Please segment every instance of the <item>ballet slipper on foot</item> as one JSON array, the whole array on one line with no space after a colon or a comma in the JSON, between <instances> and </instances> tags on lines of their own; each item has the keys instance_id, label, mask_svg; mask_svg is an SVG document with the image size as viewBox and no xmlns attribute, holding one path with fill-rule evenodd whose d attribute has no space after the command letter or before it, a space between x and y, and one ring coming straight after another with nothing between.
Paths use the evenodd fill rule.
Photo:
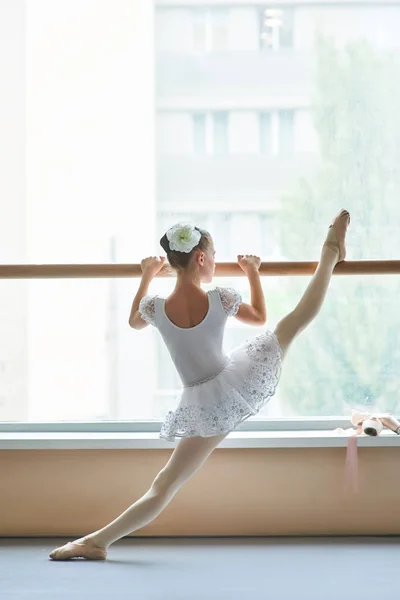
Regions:
<instances>
[{"instance_id":1,"label":"ballet slipper on foot","mask_svg":"<svg viewBox=\"0 0 400 600\"><path fill-rule=\"evenodd\" d=\"M345 238L348 226L350 222L350 215L348 211L344 209L342 209L335 218L329 228L328 234L324 245L338 252L338 263L344 261L346 254Z\"/></svg>"},{"instance_id":2,"label":"ballet slipper on foot","mask_svg":"<svg viewBox=\"0 0 400 600\"><path fill-rule=\"evenodd\" d=\"M52 560L68 560L74 558L84 558L90 560L105 560L107 556L107 552L105 548L99 547L88 541L84 541L69 542L63 546L57 548L50 553L49 556Z\"/></svg>"}]
</instances>

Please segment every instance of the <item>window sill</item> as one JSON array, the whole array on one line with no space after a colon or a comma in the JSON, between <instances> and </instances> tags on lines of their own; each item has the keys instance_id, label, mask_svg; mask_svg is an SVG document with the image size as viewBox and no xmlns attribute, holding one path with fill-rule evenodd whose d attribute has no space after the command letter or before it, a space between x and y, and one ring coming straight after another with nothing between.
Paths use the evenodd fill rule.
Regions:
<instances>
[{"instance_id":1,"label":"window sill","mask_svg":"<svg viewBox=\"0 0 400 600\"><path fill-rule=\"evenodd\" d=\"M170 449L175 447L176 443L163 440L158 437L158 433L122 432L118 433L96 432L12 432L8 433L2 432L0 436L0 450L51 450L55 449L66 450L119 449ZM219 448L346 448L348 437L330 431L309 431L273 431L263 432L257 431L233 432L220 444ZM381 435L375 438L363 435L358 437L358 447L400 447L400 436L385 430Z\"/></svg>"}]
</instances>

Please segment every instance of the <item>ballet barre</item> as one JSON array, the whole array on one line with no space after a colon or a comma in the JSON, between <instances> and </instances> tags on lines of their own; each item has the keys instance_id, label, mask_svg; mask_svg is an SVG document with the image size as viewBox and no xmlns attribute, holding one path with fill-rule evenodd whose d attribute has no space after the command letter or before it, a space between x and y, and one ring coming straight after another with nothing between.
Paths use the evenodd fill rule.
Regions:
<instances>
[{"instance_id":1,"label":"ballet barre","mask_svg":"<svg viewBox=\"0 0 400 600\"><path fill-rule=\"evenodd\" d=\"M30 264L0 265L0 279L37 279L60 278L108 278L113 277L124 278L129 277L138 278L142 275L140 264L109 263L104 264ZM357 261L345 261L337 265L334 270L334 275L369 275L400 274L400 260L361 260ZM312 275L317 268L318 262L303 261L285 262L280 262L262 262L259 271L261 276L303 276ZM236 262L220 262L216 264L215 277L235 277L246 276ZM167 264L155 277L175 277L175 274Z\"/></svg>"}]
</instances>

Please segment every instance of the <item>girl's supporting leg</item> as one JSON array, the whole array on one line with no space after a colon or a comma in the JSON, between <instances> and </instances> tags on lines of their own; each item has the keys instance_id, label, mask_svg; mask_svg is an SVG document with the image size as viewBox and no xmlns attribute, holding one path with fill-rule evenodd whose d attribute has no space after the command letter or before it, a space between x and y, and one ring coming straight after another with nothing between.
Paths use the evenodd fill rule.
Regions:
<instances>
[{"instance_id":1,"label":"girl's supporting leg","mask_svg":"<svg viewBox=\"0 0 400 600\"><path fill-rule=\"evenodd\" d=\"M337 263L345 259L345 237L350 218L349 213L343 209L333 221L322 249L321 258L316 270L300 301L293 311L283 318L276 327L275 332L282 348L283 355L285 355L291 343L295 338L317 315L322 307L334 268Z\"/></svg>"},{"instance_id":2,"label":"girl's supporting leg","mask_svg":"<svg viewBox=\"0 0 400 600\"><path fill-rule=\"evenodd\" d=\"M82 557L92 559L105 559L107 554L106 550L111 544L125 536L143 527L156 518L169 503L185 482L201 468L211 453L228 434L217 435L219 436L186 438L180 439L167 464L156 477L151 487L142 498L137 501L113 521L101 529L89 535L54 550L49 554L53 560L64 560L77 557Z\"/></svg>"}]
</instances>

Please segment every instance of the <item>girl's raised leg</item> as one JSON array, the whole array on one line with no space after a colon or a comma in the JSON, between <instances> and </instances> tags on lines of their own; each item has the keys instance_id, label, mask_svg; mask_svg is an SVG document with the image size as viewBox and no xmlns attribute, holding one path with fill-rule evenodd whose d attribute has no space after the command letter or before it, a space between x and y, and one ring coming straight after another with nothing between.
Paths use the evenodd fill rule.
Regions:
<instances>
[{"instance_id":1,"label":"girl's raised leg","mask_svg":"<svg viewBox=\"0 0 400 600\"><path fill-rule=\"evenodd\" d=\"M350 216L347 210L341 210L334 220L329 229L327 237L322 249L320 261L316 270L301 299L293 311L284 317L276 326L275 333L279 341L284 356L285 355L291 343L300 332L316 317L320 310L324 301L329 285L333 271L337 263L343 261L346 255L345 242L345 238L348 225L350 221Z\"/></svg>"}]
</instances>

